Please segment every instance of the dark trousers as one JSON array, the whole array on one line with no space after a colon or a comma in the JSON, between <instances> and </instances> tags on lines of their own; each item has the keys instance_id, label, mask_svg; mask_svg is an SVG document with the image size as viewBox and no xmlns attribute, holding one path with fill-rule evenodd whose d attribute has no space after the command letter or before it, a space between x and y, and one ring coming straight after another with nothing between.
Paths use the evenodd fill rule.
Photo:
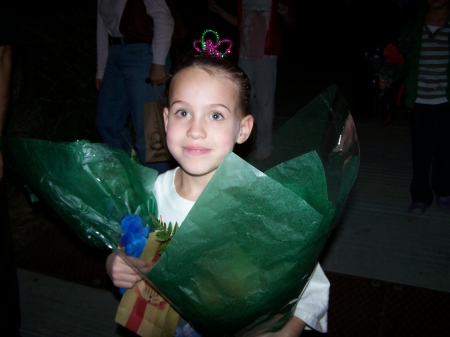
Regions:
<instances>
[{"instance_id":1,"label":"dark trousers","mask_svg":"<svg viewBox=\"0 0 450 337\"><path fill-rule=\"evenodd\" d=\"M19 290L13 240L10 225L5 182L4 179L0 183L0 272L0 289L2 289L2 293L1 297L2 301L3 312L0 316L0 331L3 336L20 336L19 331L21 320L21 316L19 298Z\"/></svg>"},{"instance_id":2,"label":"dark trousers","mask_svg":"<svg viewBox=\"0 0 450 337\"><path fill-rule=\"evenodd\" d=\"M415 104L411 112L412 157L413 169L413 176L410 187L411 196L413 201L429 203L433 202L433 191L436 195L444 197L450 195L450 105L447 103L436 105Z\"/></svg>"}]
</instances>

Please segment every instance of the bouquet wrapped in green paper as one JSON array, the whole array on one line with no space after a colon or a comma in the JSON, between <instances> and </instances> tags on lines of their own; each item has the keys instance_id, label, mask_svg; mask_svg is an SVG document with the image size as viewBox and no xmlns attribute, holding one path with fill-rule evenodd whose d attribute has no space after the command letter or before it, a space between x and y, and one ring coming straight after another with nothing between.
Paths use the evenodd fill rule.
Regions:
<instances>
[{"instance_id":1,"label":"bouquet wrapped in green paper","mask_svg":"<svg viewBox=\"0 0 450 337\"><path fill-rule=\"evenodd\" d=\"M331 86L302 109L274 134L274 153L265 161L256 161L251 154L245 161L231 152L218 169L152 270L145 277L199 333L205 336L241 336L279 330L291 316L300 293L305 288L357 175L359 164L359 148L354 124L342 94L335 86ZM49 142L10 139L8 157L13 167L21 173L32 189L36 189L72 226L79 235L98 245L103 238L105 246L114 247L112 242L120 236L119 222L122 217L130 213L140 214L149 226L148 213L157 214L151 187L155 179L155 171L132 163L116 151L86 142L54 145ZM43 166L41 171L33 175L27 171ZM63 156L73 158L69 165L63 162ZM99 156L98 151L103 154L93 165L92 157ZM50 171L66 175L57 179ZM61 150L50 153L49 148L56 147ZM105 160L115 164L106 165ZM43 165L42 160L52 165Z\"/></svg>"},{"instance_id":2,"label":"bouquet wrapped in green paper","mask_svg":"<svg viewBox=\"0 0 450 337\"><path fill-rule=\"evenodd\" d=\"M122 218L128 214L136 214L142 217L144 223L151 224L150 214L156 214L157 208L156 201L152 193L152 188L157 176L157 171L151 170L131 160L129 155L121 150L112 149L104 144L94 144L87 141L80 141L72 143L59 143L36 139L16 138L6 138L4 152L8 164L23 177L29 189L41 199L46 201L67 223L82 240L95 247L117 249L122 230L120 224Z\"/></svg>"}]
</instances>

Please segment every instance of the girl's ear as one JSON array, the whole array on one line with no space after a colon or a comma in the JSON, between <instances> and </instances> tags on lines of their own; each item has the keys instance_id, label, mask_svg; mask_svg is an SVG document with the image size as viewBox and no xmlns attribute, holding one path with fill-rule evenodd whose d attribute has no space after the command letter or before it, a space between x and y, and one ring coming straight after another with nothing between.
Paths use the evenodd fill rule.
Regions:
<instances>
[{"instance_id":1,"label":"girl's ear","mask_svg":"<svg viewBox=\"0 0 450 337\"><path fill-rule=\"evenodd\" d=\"M166 106L163 110L164 125L166 133L167 133L168 119L168 115L169 111L167 107Z\"/></svg>"},{"instance_id":2,"label":"girl's ear","mask_svg":"<svg viewBox=\"0 0 450 337\"><path fill-rule=\"evenodd\" d=\"M242 119L240 123L240 132L237 138L236 143L241 144L245 142L249 137L251 133L253 127L254 121L254 119L252 115L248 115L243 118Z\"/></svg>"}]
</instances>

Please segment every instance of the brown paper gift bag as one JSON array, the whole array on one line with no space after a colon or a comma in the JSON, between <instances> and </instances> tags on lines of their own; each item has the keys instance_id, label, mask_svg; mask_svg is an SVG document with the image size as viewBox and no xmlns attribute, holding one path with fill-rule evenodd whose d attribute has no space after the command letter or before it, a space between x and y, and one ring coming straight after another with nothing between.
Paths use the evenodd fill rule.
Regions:
<instances>
[{"instance_id":1,"label":"brown paper gift bag","mask_svg":"<svg viewBox=\"0 0 450 337\"><path fill-rule=\"evenodd\" d=\"M150 286L150 285L144 278L132 288L127 290L122 297L114 321L130 330L143 337L173 337L180 316L160 294ZM157 250L161 243L155 240L155 232L152 232L141 255L141 259L148 261L156 262L159 258Z\"/></svg>"},{"instance_id":2,"label":"brown paper gift bag","mask_svg":"<svg viewBox=\"0 0 450 337\"><path fill-rule=\"evenodd\" d=\"M144 121L145 143L145 148L146 152L145 161L146 163L155 162L167 161L172 158L167 146L166 135L163 118L163 109L166 105L167 100L166 95L164 97L157 100L145 102L144 109Z\"/></svg>"}]
</instances>

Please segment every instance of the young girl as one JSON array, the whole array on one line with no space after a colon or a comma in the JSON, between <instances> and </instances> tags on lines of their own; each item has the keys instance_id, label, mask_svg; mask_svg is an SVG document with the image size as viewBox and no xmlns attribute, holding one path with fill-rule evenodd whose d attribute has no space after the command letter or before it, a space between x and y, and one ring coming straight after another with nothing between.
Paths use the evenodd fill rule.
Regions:
<instances>
[{"instance_id":1,"label":"young girl","mask_svg":"<svg viewBox=\"0 0 450 337\"><path fill-rule=\"evenodd\" d=\"M153 190L157 201L159 214L166 223L171 222L181 224L220 164L236 143L241 144L249 138L253 125L253 118L249 113L249 103L250 87L248 79L244 72L232 63L218 57L196 56L175 73L169 91L169 107L164 109L164 118L169 150L180 166L158 176ZM266 333L259 336L299 336L306 326L322 332L326 332L329 288L329 282L318 264L316 269L297 306L295 314L282 330L276 333ZM106 265L107 271L116 287L132 288L141 278L118 254L112 253L107 259ZM134 264L145 273L151 268L143 261L131 258ZM181 332L175 336L186 336ZM180 326L186 326L184 321Z\"/></svg>"}]
</instances>

